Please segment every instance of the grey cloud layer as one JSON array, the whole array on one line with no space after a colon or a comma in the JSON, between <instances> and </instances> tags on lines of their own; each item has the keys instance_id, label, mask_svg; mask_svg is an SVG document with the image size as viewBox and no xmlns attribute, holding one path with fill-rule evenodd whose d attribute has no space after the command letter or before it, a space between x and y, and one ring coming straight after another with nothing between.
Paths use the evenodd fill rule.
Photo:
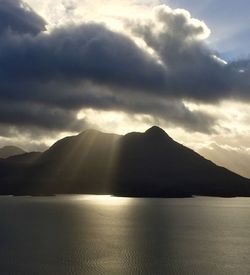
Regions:
<instances>
[{"instance_id":1,"label":"grey cloud layer","mask_svg":"<svg viewBox=\"0 0 250 275\"><path fill-rule=\"evenodd\" d=\"M5 35L0 46L1 55L0 60L2 65L1 70L2 81L6 79L14 78L18 81L66 81L80 81L88 79L96 83L105 84L113 86L121 86L133 89L140 89L151 90L158 85L164 85L164 72L161 66L137 47L131 40L124 36L110 31L100 25L90 24L85 24L80 26L63 28L55 30L50 34L42 33L36 37L15 35Z\"/></svg>"},{"instance_id":2,"label":"grey cloud layer","mask_svg":"<svg viewBox=\"0 0 250 275\"><path fill-rule=\"evenodd\" d=\"M183 13L176 14L171 10L160 6L156 11L154 19L142 22L127 22L127 25L135 35L143 39L158 55L160 62L140 48L127 36L113 32L101 25L95 24L83 24L79 26L67 26L56 29L49 33L43 31L45 27L45 21L33 11L16 1L10 1L0 1L0 95L1 105L0 124L8 124L19 127L23 125L62 130L78 130L84 123L75 119L77 110L87 107L108 110L121 110L127 112L151 114L192 130L208 132L215 122L214 118L200 112L191 111L182 103L183 99L211 101L233 96L238 97L248 97L249 80L246 76L250 74L247 69L239 73L239 64L224 65L212 57L212 52L201 42L200 37L206 30L204 25L195 24L187 14ZM162 26L159 30L155 31L158 25Z\"/></svg>"},{"instance_id":3,"label":"grey cloud layer","mask_svg":"<svg viewBox=\"0 0 250 275\"><path fill-rule=\"evenodd\" d=\"M45 30L45 24L46 24L45 20L38 15L25 3L18 0L0 0L0 33L7 32L16 32L25 34L26 33L33 34L37 34L41 31Z\"/></svg>"}]
</instances>

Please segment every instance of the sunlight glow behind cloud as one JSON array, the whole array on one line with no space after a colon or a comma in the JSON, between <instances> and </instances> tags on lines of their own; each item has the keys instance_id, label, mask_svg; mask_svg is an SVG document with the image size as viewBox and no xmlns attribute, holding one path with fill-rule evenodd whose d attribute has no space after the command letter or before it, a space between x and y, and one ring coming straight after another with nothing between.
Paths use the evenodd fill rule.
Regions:
<instances>
[{"instance_id":1,"label":"sunlight glow behind cloud","mask_svg":"<svg viewBox=\"0 0 250 275\"><path fill-rule=\"evenodd\" d=\"M155 123L154 118L148 115L136 114L134 115L130 114L130 115L124 112L116 111L101 111L90 109L83 109L78 113L77 118L80 119L84 119L91 128L98 129L105 132L111 132L119 134L125 134L134 131L135 129L142 132L148 129L151 125Z\"/></svg>"}]
</instances>

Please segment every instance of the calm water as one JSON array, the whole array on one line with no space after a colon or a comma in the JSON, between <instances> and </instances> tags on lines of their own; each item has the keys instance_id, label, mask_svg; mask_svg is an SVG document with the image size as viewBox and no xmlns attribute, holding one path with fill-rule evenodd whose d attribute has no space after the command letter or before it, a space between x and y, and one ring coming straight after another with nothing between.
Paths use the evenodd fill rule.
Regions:
<instances>
[{"instance_id":1,"label":"calm water","mask_svg":"<svg viewBox=\"0 0 250 275\"><path fill-rule=\"evenodd\" d=\"M0 274L47 274L73 274L179 274L191 275L213 274L239 275L250 274L250 199L244 198L223 199L219 198L161 199L112 198L103 196L60 196L47 198L17 197L0 197Z\"/></svg>"}]
</instances>

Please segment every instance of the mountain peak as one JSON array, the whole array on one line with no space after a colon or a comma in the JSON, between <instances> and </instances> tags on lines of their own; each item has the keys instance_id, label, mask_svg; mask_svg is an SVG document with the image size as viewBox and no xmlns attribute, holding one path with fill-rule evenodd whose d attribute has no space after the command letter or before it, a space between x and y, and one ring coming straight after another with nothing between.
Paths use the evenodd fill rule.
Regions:
<instances>
[{"instance_id":1,"label":"mountain peak","mask_svg":"<svg viewBox=\"0 0 250 275\"><path fill-rule=\"evenodd\" d=\"M165 131L161 128L157 126L153 126L144 132L146 133L144 134L149 135L155 137L162 137L171 139Z\"/></svg>"},{"instance_id":2,"label":"mountain peak","mask_svg":"<svg viewBox=\"0 0 250 275\"><path fill-rule=\"evenodd\" d=\"M157 126L154 126L150 127L147 131L146 129L145 133L149 133L154 132L162 133L166 134L166 132L161 128Z\"/></svg>"}]
</instances>

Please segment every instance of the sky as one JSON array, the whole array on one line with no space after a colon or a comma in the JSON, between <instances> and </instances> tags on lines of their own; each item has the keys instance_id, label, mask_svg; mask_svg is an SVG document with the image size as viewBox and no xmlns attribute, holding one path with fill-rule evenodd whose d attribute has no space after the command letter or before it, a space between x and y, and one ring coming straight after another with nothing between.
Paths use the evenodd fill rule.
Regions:
<instances>
[{"instance_id":1,"label":"sky","mask_svg":"<svg viewBox=\"0 0 250 275\"><path fill-rule=\"evenodd\" d=\"M43 150L64 136L78 133L88 128L95 128L103 131L124 134L131 131L143 131L155 124L164 128L173 138L215 162L245 176L250 178L250 169L248 165L250 158L250 52L248 48L250 40L249 1L187 0L117 0L29 0L25 1L13 0L0 0L0 146L15 144L27 150Z\"/></svg>"}]
</instances>

